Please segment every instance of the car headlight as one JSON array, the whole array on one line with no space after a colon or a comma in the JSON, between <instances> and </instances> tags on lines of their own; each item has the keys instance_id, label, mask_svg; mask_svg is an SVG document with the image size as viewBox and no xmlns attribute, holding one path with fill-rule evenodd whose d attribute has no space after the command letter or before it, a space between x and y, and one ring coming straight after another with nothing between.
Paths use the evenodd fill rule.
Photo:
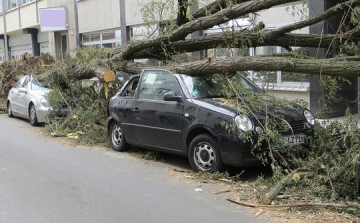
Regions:
<instances>
[{"instance_id":1,"label":"car headlight","mask_svg":"<svg viewBox=\"0 0 360 223\"><path fill-rule=\"evenodd\" d=\"M51 107L51 106L47 99L43 98L42 99L41 97L40 102L44 107Z\"/></svg>"},{"instance_id":2,"label":"car headlight","mask_svg":"<svg viewBox=\"0 0 360 223\"><path fill-rule=\"evenodd\" d=\"M239 115L235 117L235 122L238 128L241 130L246 132L251 130L255 127L254 126L251 120L245 115Z\"/></svg>"},{"instance_id":3,"label":"car headlight","mask_svg":"<svg viewBox=\"0 0 360 223\"><path fill-rule=\"evenodd\" d=\"M304 115L309 124L314 125L315 123L315 119L311 112L308 110L304 110Z\"/></svg>"}]
</instances>

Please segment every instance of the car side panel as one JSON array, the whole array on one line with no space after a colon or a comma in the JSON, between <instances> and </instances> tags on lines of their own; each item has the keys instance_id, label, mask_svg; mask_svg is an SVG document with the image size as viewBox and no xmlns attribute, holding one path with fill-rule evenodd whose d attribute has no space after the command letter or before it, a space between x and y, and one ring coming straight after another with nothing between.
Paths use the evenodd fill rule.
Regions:
<instances>
[{"instance_id":1,"label":"car side panel","mask_svg":"<svg viewBox=\"0 0 360 223\"><path fill-rule=\"evenodd\" d=\"M9 91L8 100L10 101L12 109L13 114L15 115L17 114L18 106L18 92L17 88L13 88Z\"/></svg>"},{"instance_id":2,"label":"car side panel","mask_svg":"<svg viewBox=\"0 0 360 223\"><path fill-rule=\"evenodd\" d=\"M29 90L28 92L28 89L26 93L20 92L18 94L18 111L17 111L21 116L28 117L28 115L29 101L31 96Z\"/></svg>"},{"instance_id":3,"label":"car side panel","mask_svg":"<svg viewBox=\"0 0 360 223\"><path fill-rule=\"evenodd\" d=\"M114 98L110 103L110 109L111 107L110 113L113 118L122 126L122 130L126 140L128 143L132 144L137 141L136 136L134 133L133 128L132 119L133 121L133 113L132 109L134 100L133 98Z\"/></svg>"},{"instance_id":4,"label":"car side panel","mask_svg":"<svg viewBox=\"0 0 360 223\"><path fill-rule=\"evenodd\" d=\"M139 143L141 144L176 150L182 150L183 140L181 128L182 127L183 111L184 105L181 103L173 101L151 100L144 99L135 101L133 109L133 117L134 131Z\"/></svg>"}]
</instances>

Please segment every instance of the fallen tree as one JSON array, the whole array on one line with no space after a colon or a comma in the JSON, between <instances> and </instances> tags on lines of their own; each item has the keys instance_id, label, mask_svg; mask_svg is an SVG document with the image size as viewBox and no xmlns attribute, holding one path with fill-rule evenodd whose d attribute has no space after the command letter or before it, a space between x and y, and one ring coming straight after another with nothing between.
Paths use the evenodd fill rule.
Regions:
<instances>
[{"instance_id":1,"label":"fallen tree","mask_svg":"<svg viewBox=\"0 0 360 223\"><path fill-rule=\"evenodd\" d=\"M263 22L256 24L250 19L250 24L244 27L232 24L224 27L221 33L193 38L187 38L191 33L204 30L227 23L238 18L245 18L260 11L276 6L286 4L295 4L297 0L217 0L204 6L192 13L184 8L189 8L193 3L188 0L178 0L179 12L175 18L168 18L174 21L176 25L168 25L161 35L148 37L144 40L136 41L131 41L127 44L110 51L108 56L102 56L86 63L74 63L68 66L66 71L68 79L86 79L94 77L104 80L104 74L110 70L123 71L132 74L138 73L145 68L162 67L173 71L197 75L205 74L210 72L251 70L260 71L282 71L311 74L349 77L360 76L357 52L357 42L360 34L358 24L349 22L357 19L357 5L360 0L350 0L339 3L320 14L314 17L308 17L304 14L304 20L278 28L269 30ZM241 48L246 49L261 46L280 46L289 50L289 54L273 54L265 56L235 56L222 59L216 59L209 57L204 60L180 63L174 58L179 54L219 48ZM343 16L336 34L299 34L294 31L316 24L339 14ZM310 48L326 49L333 57L313 58L301 52ZM134 59L157 59L161 63L152 63L146 64L133 62ZM173 24L168 21L161 21L162 24ZM21 61L29 61L25 55Z\"/></svg>"},{"instance_id":2,"label":"fallen tree","mask_svg":"<svg viewBox=\"0 0 360 223\"><path fill-rule=\"evenodd\" d=\"M162 67L178 72L183 72L195 75L205 74L210 72L242 70L273 71L288 71L318 75L324 75L350 77L360 76L359 67L357 62L360 58L355 55L359 33L359 27L345 23L353 12L351 10L360 2L356 0L345 1L334 6L315 17L305 19L299 22L272 30L266 30L266 24L262 23L242 28L236 27L230 27L219 34L202 36L195 38L185 38L191 33L211 28L237 18L244 17L251 13L270 8L277 5L297 2L293 0L275 0L231 1L217 0L190 15L193 19L183 20L180 26L176 26L168 29L162 35L139 41L132 41L128 44L113 50L111 58L103 58L85 66L76 64L69 69L69 77L83 78L96 77L101 79L103 74L109 69L115 68L133 74L138 73L145 68L159 67L154 65L130 62L134 59L157 59L162 61ZM263 57L232 57L221 60L209 59L181 64L173 60L173 56L182 53L186 53L214 48L246 48L260 46L281 46L291 51L286 56L274 54ZM344 15L341 25L335 34L297 34L291 32L296 30L310 26L330 18L338 13ZM298 56L296 49L305 47L327 49L336 57L330 58L312 58L305 55ZM349 58L342 53L354 56ZM225 8L223 2L227 3Z\"/></svg>"},{"instance_id":3,"label":"fallen tree","mask_svg":"<svg viewBox=\"0 0 360 223\"><path fill-rule=\"evenodd\" d=\"M101 49L90 56L81 57L81 51L78 51L76 58L69 58L63 63L42 63L35 59L25 58L19 61L24 64L35 60L39 66L23 66L21 70L19 62L7 62L0 65L3 72L3 83L10 83L7 88L17 80L17 75L26 74L25 67L31 67L33 73L45 82L55 83L59 85L69 80L78 80L98 77L102 82L107 80L106 74L113 71L122 71L132 74L140 73L143 68L165 68L175 72L197 75L204 75L214 72L228 72L254 70L259 71L282 71L320 75L351 77L360 76L360 70L358 50L359 26L357 22L359 0L342 1L324 12L314 17L304 19L296 23L275 29L267 29L266 23L262 22L255 24L249 15L283 4L294 4L297 0L216 0L194 12L183 9L191 7L191 0L178 0L179 12L176 19L171 18L167 21L161 21L165 26L162 33L158 36L154 36L138 41L131 41L126 45L111 50ZM337 142L350 138L342 133L340 139L334 139L313 143L308 155L301 154L297 157L306 157L309 165L297 165L301 166L309 166L311 179L305 178L303 182L305 189L316 182L316 192L326 198L335 200L341 198L354 197L354 194L349 195L349 187L354 186L349 184L344 185L344 177L350 178L351 161L358 152L353 149L358 147L358 133L354 129L352 137L352 145L338 145ZM70 134L64 131L72 128L72 132L84 132L88 139L81 135L78 139L96 144L97 140L106 140L106 133L104 129L104 100L99 100L94 89L70 87L70 90L83 95L71 117L64 122L69 125L62 129L55 124L49 126L52 132L61 135ZM257 56L237 55L219 59L208 56L197 61L186 60L178 60L179 56L197 51L218 48L239 48L246 49L262 46L279 46L285 48L290 52ZM311 26L330 18L335 15L343 15L338 28L334 34L299 34L293 31ZM227 24L221 33L191 38L186 38L192 33L212 28L212 27ZM290 176L277 187L276 183L268 203L281 191L286 187L291 180ZM326 54L322 59L306 53L308 48L325 50ZM238 18L249 18L250 24L244 27L229 22ZM146 64L134 62L135 59L155 59L157 63L150 63ZM333 133L333 129L329 129L327 134L320 135L317 140L323 140ZM335 206L313 203L300 205L309 206ZM345 147L350 147L351 151L343 153L338 152ZM323 162L326 168L319 168L319 162ZM82 119L81 115L87 115L92 117ZM42 69L51 64L52 69ZM330 167L334 174L329 176ZM339 168L339 163L347 163ZM321 146L328 150L319 150ZM293 159L293 162L304 162ZM345 209L349 206L340 206ZM101 130L101 134L95 130ZM33 72L37 68L38 72Z\"/></svg>"}]
</instances>

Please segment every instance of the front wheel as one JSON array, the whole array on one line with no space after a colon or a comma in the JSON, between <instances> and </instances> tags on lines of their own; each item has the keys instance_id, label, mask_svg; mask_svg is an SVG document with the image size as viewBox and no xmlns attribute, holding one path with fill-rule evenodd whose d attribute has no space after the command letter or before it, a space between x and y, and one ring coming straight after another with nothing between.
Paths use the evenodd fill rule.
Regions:
<instances>
[{"instance_id":1,"label":"front wheel","mask_svg":"<svg viewBox=\"0 0 360 223\"><path fill-rule=\"evenodd\" d=\"M30 124L33 126L37 126L39 124L37 118L36 110L34 104L32 104L30 105L29 114Z\"/></svg>"},{"instance_id":2,"label":"front wheel","mask_svg":"<svg viewBox=\"0 0 360 223\"><path fill-rule=\"evenodd\" d=\"M192 140L190 144L188 158L190 163L192 167L196 172L200 171L209 173L213 173L217 171L222 171L224 166L222 160L217 144L213 138L206 134L202 134L197 136Z\"/></svg>"},{"instance_id":3,"label":"front wheel","mask_svg":"<svg viewBox=\"0 0 360 223\"><path fill-rule=\"evenodd\" d=\"M122 130L118 122L114 121L111 126L110 129L110 140L112 148L117 151L124 151L128 150L130 146L126 141Z\"/></svg>"}]
</instances>

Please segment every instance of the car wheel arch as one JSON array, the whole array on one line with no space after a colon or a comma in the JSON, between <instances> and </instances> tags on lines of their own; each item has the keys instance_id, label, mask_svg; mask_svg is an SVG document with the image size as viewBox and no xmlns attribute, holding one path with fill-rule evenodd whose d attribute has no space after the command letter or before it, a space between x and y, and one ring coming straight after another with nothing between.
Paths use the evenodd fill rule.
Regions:
<instances>
[{"instance_id":1,"label":"car wheel arch","mask_svg":"<svg viewBox=\"0 0 360 223\"><path fill-rule=\"evenodd\" d=\"M108 136L110 136L110 133L111 129L110 129L112 125L112 123L116 121L115 119L110 116L107 121L107 126ZM120 123L119 121L118 123Z\"/></svg>"},{"instance_id":2,"label":"car wheel arch","mask_svg":"<svg viewBox=\"0 0 360 223\"><path fill-rule=\"evenodd\" d=\"M186 147L188 151L191 142L195 137L201 134L205 134L210 136L211 137L217 142L218 142L215 136L210 129L206 128L206 126L199 126L192 129L191 130L187 135L186 142Z\"/></svg>"}]
</instances>

